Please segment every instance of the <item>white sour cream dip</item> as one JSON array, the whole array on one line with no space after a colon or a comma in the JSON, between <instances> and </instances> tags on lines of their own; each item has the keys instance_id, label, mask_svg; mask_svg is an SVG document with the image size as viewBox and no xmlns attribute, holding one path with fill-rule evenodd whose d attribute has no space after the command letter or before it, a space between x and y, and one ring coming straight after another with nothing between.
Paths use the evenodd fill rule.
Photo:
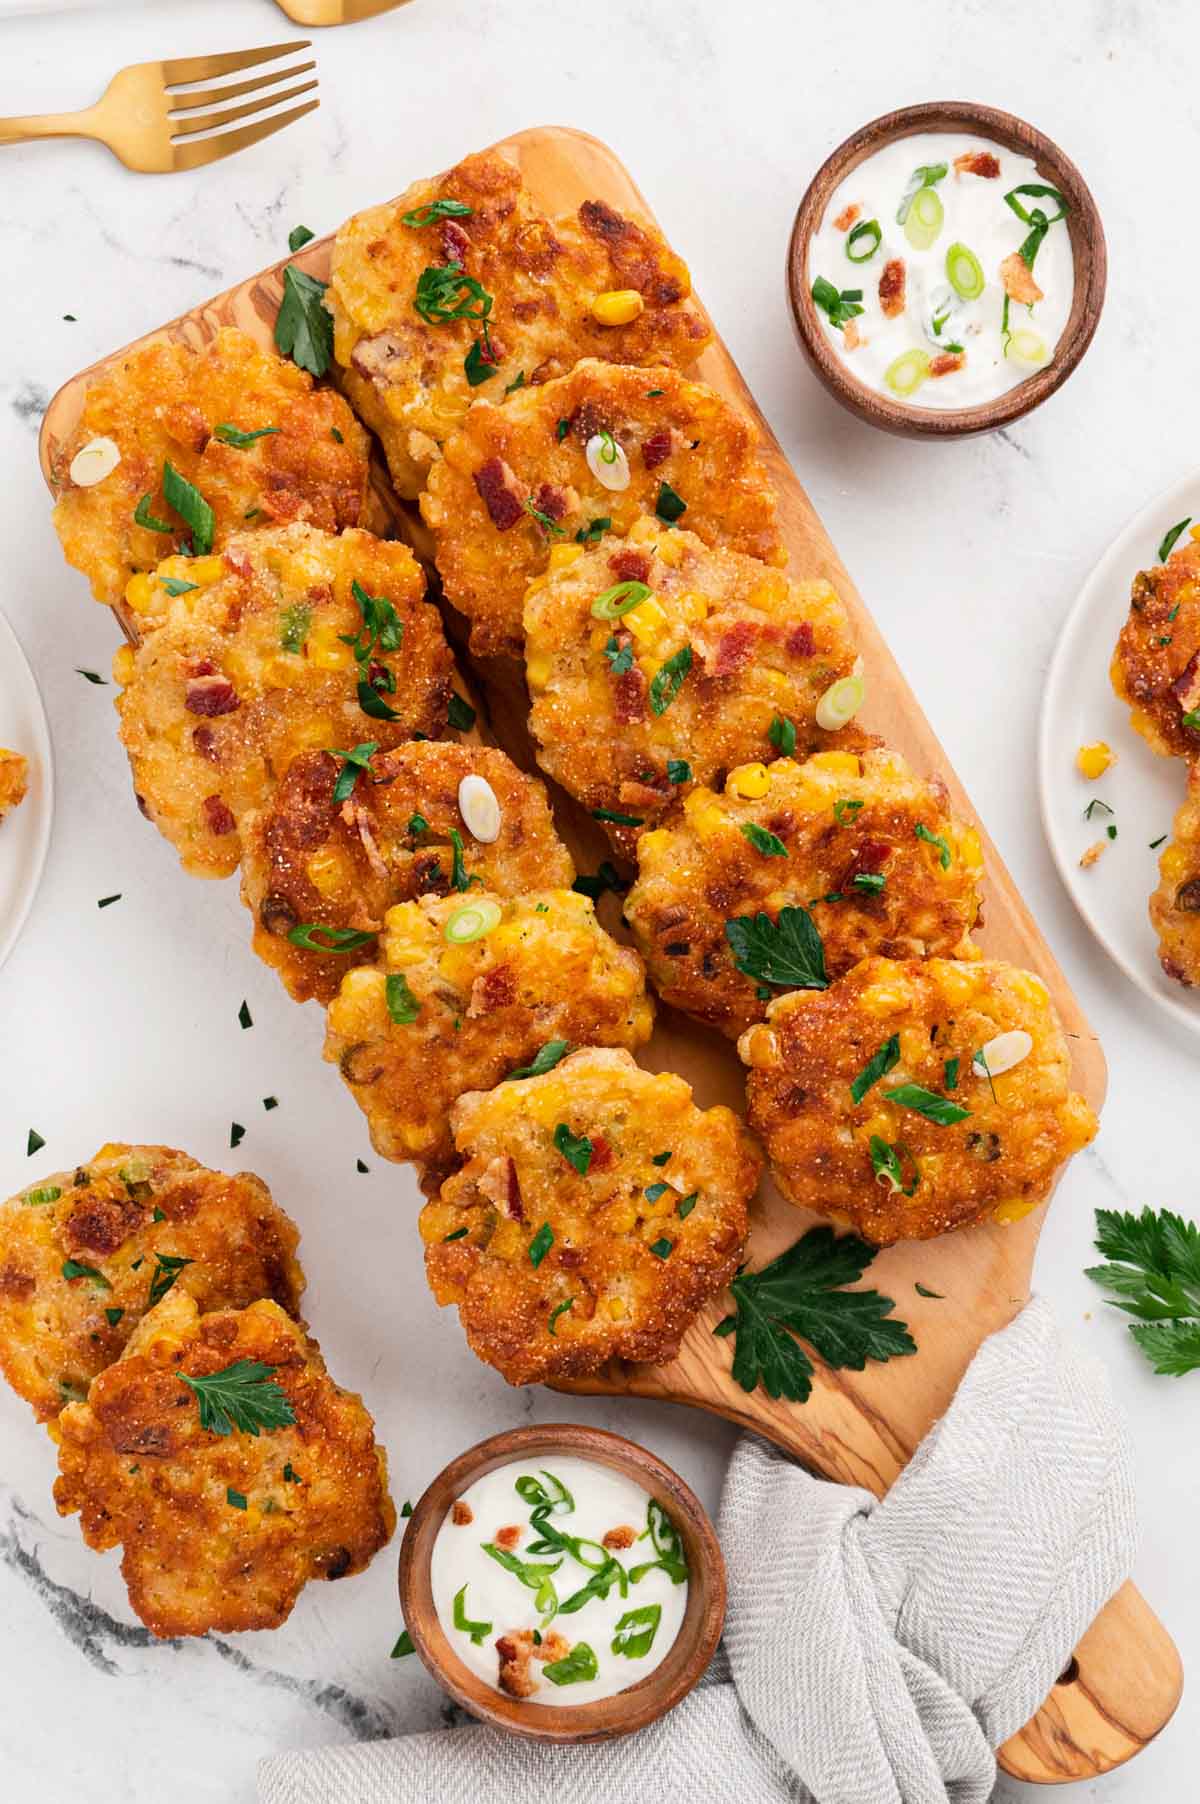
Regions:
<instances>
[{"instance_id":1,"label":"white sour cream dip","mask_svg":"<svg viewBox=\"0 0 1200 1804\"><path fill-rule=\"evenodd\" d=\"M684 1551L675 1524L637 1483L609 1466L575 1456L543 1457L504 1465L474 1481L448 1513L431 1550L433 1604L446 1637L465 1665L495 1689L547 1706L575 1706L615 1695L644 1678L660 1664L675 1642L685 1613L688 1591ZM589 1585L593 1591L577 1607L564 1609Z\"/></svg>"},{"instance_id":2,"label":"white sour cream dip","mask_svg":"<svg viewBox=\"0 0 1200 1804\"><path fill-rule=\"evenodd\" d=\"M854 169L835 190L809 246L808 277L826 337L845 366L861 383L891 399L919 408L954 409L984 404L1009 390L1052 359L1071 310L1075 280L1068 226L1058 215L1064 204L1053 192L1013 196L1029 219L1019 217L1004 198L1022 186L1049 187L1032 160L970 134L937 131L893 140ZM903 305L886 312L880 289L896 286L895 264L903 264ZM1027 246L1023 269L1004 263ZM838 324L836 318L856 305L863 310ZM1039 239L1028 268L1030 234ZM859 289L862 299L847 302L845 292ZM833 304L835 320L821 303L821 294ZM1037 211L1049 222L1042 234Z\"/></svg>"}]
</instances>

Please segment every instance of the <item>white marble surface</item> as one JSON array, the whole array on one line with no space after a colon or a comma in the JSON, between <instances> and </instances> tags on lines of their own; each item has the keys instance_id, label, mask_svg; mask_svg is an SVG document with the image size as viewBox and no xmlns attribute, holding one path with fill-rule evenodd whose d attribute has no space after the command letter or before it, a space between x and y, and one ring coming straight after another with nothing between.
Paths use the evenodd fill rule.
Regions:
<instances>
[{"instance_id":1,"label":"white marble surface","mask_svg":"<svg viewBox=\"0 0 1200 1804\"><path fill-rule=\"evenodd\" d=\"M1200 1667L1200 1560L1192 1527L1200 1484L1197 1380L1153 1379L1085 1279L1093 1205L1155 1203L1195 1213L1196 1049L1147 1006L1094 948L1053 875L1034 806L1034 732L1043 668L1068 601L1121 521L1193 462L1199 240L1194 230L1196 10L1184 0L1063 0L1035 16L1013 0L966 0L947 14L874 0L839 9L783 0L417 0L393 17L317 37L323 109L299 127L214 170L165 180L127 175L100 147L66 144L0 149L0 240L9 277L0 365L0 601L35 664L51 715L60 779L58 820L39 907L0 983L0 1195L119 1136L171 1141L221 1164L234 1118L248 1126L239 1158L266 1178L303 1226L312 1318L339 1377L366 1392L391 1452L397 1497L417 1494L438 1465L485 1432L526 1419L583 1416L634 1433L676 1464L714 1504L730 1432L702 1415L513 1393L469 1356L453 1316L432 1307L409 1226L412 1185L372 1156L356 1109L319 1058L320 1016L295 1009L251 954L234 887L190 883L132 807L106 690L84 684L72 667L107 668L114 630L60 560L34 455L40 409L63 377L282 253L294 223L328 230L350 211L515 128L552 120L587 128L614 143L644 184L1106 1042L1113 1083L1100 1140L1063 1184L1043 1237L1036 1278L1074 1332L1105 1361L1134 1421L1144 1534L1136 1575L1194 1667ZM1113 266L1108 306L1092 353L1060 397L1005 436L938 448L891 442L839 414L796 355L783 296L783 254L793 208L814 166L855 125L897 103L950 95L993 101L1037 121L1080 161L1105 214ZM51 1450L22 1407L0 1394L0 1797L250 1804L256 1757L283 1747L439 1723L447 1708L416 1662L388 1663L396 1624L394 1553L344 1588L311 1587L283 1632L184 1646L154 1646L131 1619L113 1557L95 1558L50 1503ZM293 36L269 0L202 1L18 19L0 2L0 113L83 105L119 63ZM1192 1799L1199 1714L1188 1700L1173 1727L1135 1766L1082 1791L1102 1804ZM28 1127L46 1136L46 1152L25 1162ZM242 1033L235 1016L246 996L256 1025Z\"/></svg>"}]
</instances>

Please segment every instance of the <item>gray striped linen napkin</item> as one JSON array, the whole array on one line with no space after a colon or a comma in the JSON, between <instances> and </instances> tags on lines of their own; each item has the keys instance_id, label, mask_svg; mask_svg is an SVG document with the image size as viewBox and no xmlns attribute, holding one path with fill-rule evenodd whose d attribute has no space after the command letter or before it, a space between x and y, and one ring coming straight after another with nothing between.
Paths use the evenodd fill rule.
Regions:
<instances>
[{"instance_id":1,"label":"gray striped linen napkin","mask_svg":"<svg viewBox=\"0 0 1200 1804\"><path fill-rule=\"evenodd\" d=\"M731 1461L718 1524L729 1570L730 1602L723 1648L696 1691L658 1724L614 1744L555 1749L526 1743L481 1726L273 1757L259 1768L259 1804L470 1804L487 1798L539 1804L645 1804L645 1798L775 1804L986 1804L995 1780L994 1748L1028 1722L1065 1666L1078 1639L1130 1571L1136 1535L1128 1439L1100 1369L1064 1344L1047 1303L1034 1299L1011 1325L983 1343L944 1418L931 1430L885 1499L816 1479L758 1439L744 1438Z\"/></svg>"}]
</instances>

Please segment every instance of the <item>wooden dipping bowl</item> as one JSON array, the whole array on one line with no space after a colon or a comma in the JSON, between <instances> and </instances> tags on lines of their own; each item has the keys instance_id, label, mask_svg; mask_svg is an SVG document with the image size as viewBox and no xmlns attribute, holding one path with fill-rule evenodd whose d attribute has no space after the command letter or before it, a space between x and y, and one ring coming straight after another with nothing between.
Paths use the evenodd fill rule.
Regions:
<instances>
[{"instance_id":1,"label":"wooden dipping bowl","mask_svg":"<svg viewBox=\"0 0 1200 1804\"><path fill-rule=\"evenodd\" d=\"M712 1523L696 1496L675 1472L647 1450L616 1434L583 1425L549 1424L501 1432L464 1452L434 1479L416 1505L404 1531L399 1562L399 1594L404 1623L423 1663L448 1694L473 1716L496 1727L543 1742L559 1745L611 1740L643 1728L665 1714L694 1688L715 1652L724 1622L726 1595L725 1564ZM683 1539L689 1571L687 1607L676 1639L663 1661L651 1672L614 1696L577 1706L548 1706L507 1696L482 1680L458 1658L434 1609L431 1584L432 1547L452 1505L474 1481L501 1466L526 1459L532 1464L566 1454L610 1467L638 1484L667 1511Z\"/></svg>"},{"instance_id":2,"label":"wooden dipping bowl","mask_svg":"<svg viewBox=\"0 0 1200 1804\"><path fill-rule=\"evenodd\" d=\"M787 253L787 286L800 348L820 380L834 398L863 421L898 436L942 440L992 431L1010 424L1036 408L1065 382L1089 347L1101 313L1106 288L1107 256L1103 229L1096 203L1074 163L1046 135L1012 114L975 103L947 101L904 107L866 123L828 157L804 193L795 220ZM857 380L833 349L812 296L808 259L810 241L821 224L829 199L847 174L885 145L897 139L934 131L959 131L990 140L1035 162L1039 175L1063 194L1069 207L1066 217L1074 265L1074 295L1070 314L1051 361L990 402L954 410L924 408L893 399Z\"/></svg>"}]
</instances>

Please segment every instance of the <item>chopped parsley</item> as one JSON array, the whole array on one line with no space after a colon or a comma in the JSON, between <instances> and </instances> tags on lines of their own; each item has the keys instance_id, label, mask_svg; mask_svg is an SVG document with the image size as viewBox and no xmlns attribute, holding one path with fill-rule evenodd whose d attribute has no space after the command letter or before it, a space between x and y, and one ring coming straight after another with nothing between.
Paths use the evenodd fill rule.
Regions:
<instances>
[{"instance_id":1,"label":"chopped parsley","mask_svg":"<svg viewBox=\"0 0 1200 1804\"><path fill-rule=\"evenodd\" d=\"M1178 540L1191 522L1191 516L1187 516L1170 528L1164 536L1159 546L1157 555L1159 564L1165 563Z\"/></svg>"},{"instance_id":2,"label":"chopped parsley","mask_svg":"<svg viewBox=\"0 0 1200 1804\"><path fill-rule=\"evenodd\" d=\"M235 1121L231 1123L230 1136L230 1148L235 1149L241 1142L245 1134L245 1127Z\"/></svg>"},{"instance_id":3,"label":"chopped parsley","mask_svg":"<svg viewBox=\"0 0 1200 1804\"><path fill-rule=\"evenodd\" d=\"M560 1122L555 1128L553 1138L554 1145L564 1158L581 1176L585 1176L589 1169L593 1151L592 1141L585 1135L577 1136L572 1134L566 1123Z\"/></svg>"},{"instance_id":4,"label":"chopped parsley","mask_svg":"<svg viewBox=\"0 0 1200 1804\"><path fill-rule=\"evenodd\" d=\"M775 922L765 913L735 917L725 922L726 939L733 951L735 965L742 973L759 982L785 988L824 989L828 987L823 944L808 910L801 905L783 908Z\"/></svg>"},{"instance_id":5,"label":"chopped parsley","mask_svg":"<svg viewBox=\"0 0 1200 1804\"><path fill-rule=\"evenodd\" d=\"M777 715L771 721L768 731L769 740L782 757L790 758L794 754L796 746L796 727L790 719Z\"/></svg>"},{"instance_id":6,"label":"chopped parsley","mask_svg":"<svg viewBox=\"0 0 1200 1804\"><path fill-rule=\"evenodd\" d=\"M290 231L288 239L288 248L293 255L315 238L313 233L306 225L298 225Z\"/></svg>"},{"instance_id":7,"label":"chopped parsley","mask_svg":"<svg viewBox=\"0 0 1200 1804\"><path fill-rule=\"evenodd\" d=\"M122 891L97 899L97 907L102 909L110 906L122 898Z\"/></svg>"},{"instance_id":8,"label":"chopped parsley","mask_svg":"<svg viewBox=\"0 0 1200 1804\"><path fill-rule=\"evenodd\" d=\"M32 1156L44 1147L46 1143L43 1137L35 1130L31 1128L28 1132L27 1141L27 1157Z\"/></svg>"},{"instance_id":9,"label":"chopped parsley","mask_svg":"<svg viewBox=\"0 0 1200 1804\"><path fill-rule=\"evenodd\" d=\"M536 1269L540 1265L546 1254L554 1243L554 1234L548 1222L544 1222L534 1236L529 1245L528 1254L531 1265Z\"/></svg>"},{"instance_id":10,"label":"chopped parsley","mask_svg":"<svg viewBox=\"0 0 1200 1804\"><path fill-rule=\"evenodd\" d=\"M633 663L633 645L619 646L615 635L611 635L603 648L603 654L609 665L613 675L621 675L630 670Z\"/></svg>"},{"instance_id":11,"label":"chopped parsley","mask_svg":"<svg viewBox=\"0 0 1200 1804\"><path fill-rule=\"evenodd\" d=\"M111 1290L112 1286L102 1273L92 1266L73 1259L65 1259L61 1267L61 1275L66 1281L71 1282L83 1278L89 1279L100 1289Z\"/></svg>"},{"instance_id":12,"label":"chopped parsley","mask_svg":"<svg viewBox=\"0 0 1200 1804\"><path fill-rule=\"evenodd\" d=\"M497 364L494 354L488 355L489 347L485 345L481 338L475 338L464 360L464 370L470 387L478 386L495 375L497 370Z\"/></svg>"},{"instance_id":13,"label":"chopped parsley","mask_svg":"<svg viewBox=\"0 0 1200 1804\"><path fill-rule=\"evenodd\" d=\"M663 1236L651 1244L649 1249L652 1254L661 1260L665 1261L673 1250L674 1242Z\"/></svg>"},{"instance_id":14,"label":"chopped parsley","mask_svg":"<svg viewBox=\"0 0 1200 1804\"><path fill-rule=\"evenodd\" d=\"M560 418L557 423L556 430L556 439L560 443L564 440L570 429L570 422L569 418Z\"/></svg>"},{"instance_id":15,"label":"chopped parsley","mask_svg":"<svg viewBox=\"0 0 1200 1804\"><path fill-rule=\"evenodd\" d=\"M192 1259L180 1256L159 1254L155 1253L156 1268L151 1277L148 1298L148 1307L153 1307L165 1297L173 1287L182 1269L194 1262Z\"/></svg>"},{"instance_id":16,"label":"chopped parsley","mask_svg":"<svg viewBox=\"0 0 1200 1804\"><path fill-rule=\"evenodd\" d=\"M87 680L91 684L99 686L107 686L107 680L92 670L79 667L75 667L76 674L79 674Z\"/></svg>"},{"instance_id":17,"label":"chopped parsley","mask_svg":"<svg viewBox=\"0 0 1200 1804\"><path fill-rule=\"evenodd\" d=\"M688 761L680 759L672 759L667 761L667 772L668 780L674 785L678 785L692 781L692 771Z\"/></svg>"},{"instance_id":18,"label":"chopped parsley","mask_svg":"<svg viewBox=\"0 0 1200 1804\"><path fill-rule=\"evenodd\" d=\"M655 509L657 517L668 525L673 524L686 512L687 504L668 482L664 480L660 483Z\"/></svg>"},{"instance_id":19,"label":"chopped parsley","mask_svg":"<svg viewBox=\"0 0 1200 1804\"><path fill-rule=\"evenodd\" d=\"M474 210L470 205L451 198L439 198L401 216L401 222L406 226L412 228L422 228L446 218L471 217Z\"/></svg>"},{"instance_id":20,"label":"chopped parsley","mask_svg":"<svg viewBox=\"0 0 1200 1804\"><path fill-rule=\"evenodd\" d=\"M335 804L340 804L350 798L361 775L369 772L371 758L378 749L378 741L360 743L347 752L334 748L328 748L328 755L343 761L332 792L332 799Z\"/></svg>"},{"instance_id":21,"label":"chopped parsley","mask_svg":"<svg viewBox=\"0 0 1200 1804\"><path fill-rule=\"evenodd\" d=\"M315 377L320 378L329 369L333 353L333 320L323 303L327 285L290 263L283 271L283 293L274 328L274 338L277 349Z\"/></svg>"},{"instance_id":22,"label":"chopped parsley","mask_svg":"<svg viewBox=\"0 0 1200 1804\"><path fill-rule=\"evenodd\" d=\"M574 891L584 895L595 901L608 891L621 896L631 887L620 875L611 861L605 860L600 865L595 875L582 874L576 877L571 886Z\"/></svg>"},{"instance_id":23,"label":"chopped parsley","mask_svg":"<svg viewBox=\"0 0 1200 1804\"><path fill-rule=\"evenodd\" d=\"M586 528L580 528L575 535L576 542L585 545L598 543L611 526L611 517L598 517L593 519Z\"/></svg>"},{"instance_id":24,"label":"chopped parsley","mask_svg":"<svg viewBox=\"0 0 1200 1804\"><path fill-rule=\"evenodd\" d=\"M261 1430L293 1425L296 1419L291 1404L283 1390L273 1381L276 1368L258 1361L242 1359L213 1374L194 1377L182 1372L177 1375L197 1397L201 1428L221 1437L228 1436L235 1429L257 1437Z\"/></svg>"},{"instance_id":25,"label":"chopped parsley","mask_svg":"<svg viewBox=\"0 0 1200 1804\"><path fill-rule=\"evenodd\" d=\"M945 1300L943 1293L938 1293L928 1288L918 1281L914 1282L914 1288L917 1294L925 1298L933 1300Z\"/></svg>"},{"instance_id":26,"label":"chopped parsley","mask_svg":"<svg viewBox=\"0 0 1200 1804\"><path fill-rule=\"evenodd\" d=\"M526 382L525 374L523 370L518 373L516 378L506 386L503 392L504 398L524 387Z\"/></svg>"},{"instance_id":27,"label":"chopped parsley","mask_svg":"<svg viewBox=\"0 0 1200 1804\"><path fill-rule=\"evenodd\" d=\"M226 1495L228 1504L232 1507L242 1511L246 1510L248 1506L246 1496L232 1487L227 1487Z\"/></svg>"},{"instance_id":28,"label":"chopped parsley","mask_svg":"<svg viewBox=\"0 0 1200 1804\"><path fill-rule=\"evenodd\" d=\"M787 849L783 842L773 833L754 822L744 822L741 826L741 832L755 850L765 857L787 857Z\"/></svg>"},{"instance_id":29,"label":"chopped parsley","mask_svg":"<svg viewBox=\"0 0 1200 1804\"><path fill-rule=\"evenodd\" d=\"M676 1215L681 1220L686 1220L695 1207L698 1200L699 1192L692 1192L680 1200L676 1209Z\"/></svg>"},{"instance_id":30,"label":"chopped parsley","mask_svg":"<svg viewBox=\"0 0 1200 1804\"><path fill-rule=\"evenodd\" d=\"M406 1628L400 1634L391 1651L390 1658L395 1659L405 1657L415 1653L415 1648L409 1633Z\"/></svg>"},{"instance_id":31,"label":"chopped parsley","mask_svg":"<svg viewBox=\"0 0 1200 1804\"><path fill-rule=\"evenodd\" d=\"M520 1067L511 1071L503 1081L516 1081L544 1075L556 1066L571 1050L569 1040L557 1039L546 1043L528 1066Z\"/></svg>"},{"instance_id":32,"label":"chopped parsley","mask_svg":"<svg viewBox=\"0 0 1200 1804\"><path fill-rule=\"evenodd\" d=\"M238 1012L238 1020L240 1025L243 1030L250 1029L253 1025L253 1020L247 1002L243 999Z\"/></svg>"},{"instance_id":33,"label":"chopped parsley","mask_svg":"<svg viewBox=\"0 0 1200 1804\"><path fill-rule=\"evenodd\" d=\"M389 1018L395 1025L407 1025L417 1020L420 1012L420 1003L413 994L404 972L390 972L385 979L385 999Z\"/></svg>"},{"instance_id":34,"label":"chopped parsley","mask_svg":"<svg viewBox=\"0 0 1200 1804\"><path fill-rule=\"evenodd\" d=\"M953 1057L946 1060L944 1064L944 1088L948 1091L954 1090L957 1086L961 1061L959 1057Z\"/></svg>"}]
</instances>

